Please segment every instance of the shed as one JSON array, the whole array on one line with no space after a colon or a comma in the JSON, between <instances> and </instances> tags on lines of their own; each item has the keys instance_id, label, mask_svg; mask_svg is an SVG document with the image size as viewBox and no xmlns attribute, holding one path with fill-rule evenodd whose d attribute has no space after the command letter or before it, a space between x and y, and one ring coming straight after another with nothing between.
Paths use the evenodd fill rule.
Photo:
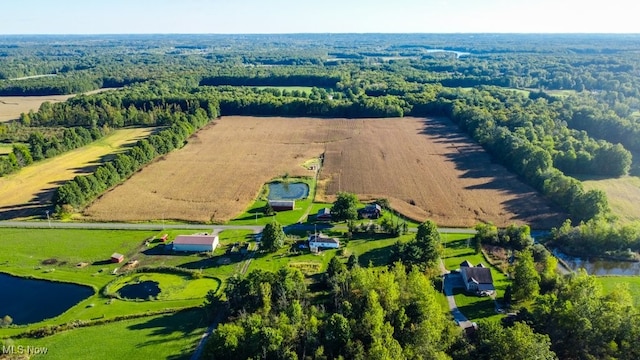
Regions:
<instances>
[{"instance_id":1,"label":"shed","mask_svg":"<svg viewBox=\"0 0 640 360\"><path fill-rule=\"evenodd\" d=\"M124 255L119 253L113 253L110 259L112 263L121 263L124 259Z\"/></svg>"},{"instance_id":2,"label":"shed","mask_svg":"<svg viewBox=\"0 0 640 360\"><path fill-rule=\"evenodd\" d=\"M269 200L268 202L271 207L274 211L281 211L294 210L295 206L295 201L293 200Z\"/></svg>"},{"instance_id":3,"label":"shed","mask_svg":"<svg viewBox=\"0 0 640 360\"><path fill-rule=\"evenodd\" d=\"M195 234L191 235L180 235L176 237L172 244L174 251L189 252L213 252L218 245L219 241L219 237L215 235L201 234Z\"/></svg>"}]
</instances>

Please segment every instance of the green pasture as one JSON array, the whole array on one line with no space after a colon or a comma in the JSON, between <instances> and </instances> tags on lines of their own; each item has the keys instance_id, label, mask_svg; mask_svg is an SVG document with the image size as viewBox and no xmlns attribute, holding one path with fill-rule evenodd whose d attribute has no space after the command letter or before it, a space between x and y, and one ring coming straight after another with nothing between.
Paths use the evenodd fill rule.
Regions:
<instances>
[{"instance_id":1,"label":"green pasture","mask_svg":"<svg viewBox=\"0 0 640 360\"><path fill-rule=\"evenodd\" d=\"M236 271L236 264L229 264L222 267L210 266L202 266L202 260L209 260L209 255L167 253L157 250L164 246L156 240L165 232L143 231L53 229L9 229L0 229L0 240L4 249L0 254L0 271L18 276L29 277L88 285L95 289L95 294L77 304L59 316L36 324L20 327L0 329L0 337L10 336L43 326L67 323L76 320L88 320L109 319L124 315L139 314L198 306L202 304L204 296L210 289L220 289L220 280L210 278L220 272L222 280ZM102 288L116 278L112 271L117 268L121 269L126 263L114 264L109 261L112 252L118 252L125 255L125 262L134 259L139 261L138 266L180 266L192 269L203 269L204 278L188 280L179 275L163 274L138 274L148 275L160 280L162 293L156 301L129 301L105 298L101 293ZM221 244L245 240L251 237L251 231L228 231L220 232ZM188 234L196 232L192 230L173 230L169 232Z\"/></svg>"},{"instance_id":2,"label":"green pasture","mask_svg":"<svg viewBox=\"0 0 640 360\"><path fill-rule=\"evenodd\" d=\"M13 341L15 345L43 347L47 348L47 353L33 358L50 360L63 359L113 359L117 360L126 359L189 359L197 346L201 336L207 328L206 316L202 310L188 310L171 314L128 320L102 325L65 331L48 337L37 339L21 339Z\"/></svg>"},{"instance_id":3,"label":"green pasture","mask_svg":"<svg viewBox=\"0 0 640 360\"><path fill-rule=\"evenodd\" d=\"M605 294L610 293L618 287L621 286L628 289L633 299L634 305L639 308L640 304L640 276L601 276L596 278L597 282L601 285Z\"/></svg>"},{"instance_id":4,"label":"green pasture","mask_svg":"<svg viewBox=\"0 0 640 360\"><path fill-rule=\"evenodd\" d=\"M124 264L112 264L109 259L113 253L117 252L125 255L125 261L136 255L144 248L145 240L154 236L157 232L147 231L100 230L64 229L22 229L2 228L0 232L0 238L3 250L0 254L0 271L19 276L28 276L50 280L79 283L99 288L114 278L110 272Z\"/></svg>"}]
</instances>

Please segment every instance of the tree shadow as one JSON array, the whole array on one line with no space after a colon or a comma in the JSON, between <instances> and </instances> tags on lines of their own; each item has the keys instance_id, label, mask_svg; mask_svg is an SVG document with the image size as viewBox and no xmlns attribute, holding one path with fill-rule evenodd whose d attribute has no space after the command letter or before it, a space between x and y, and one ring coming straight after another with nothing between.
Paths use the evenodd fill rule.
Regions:
<instances>
[{"instance_id":1,"label":"tree shadow","mask_svg":"<svg viewBox=\"0 0 640 360\"><path fill-rule=\"evenodd\" d=\"M148 330L152 329L149 335L158 339L148 340L138 344L137 347L151 347L161 345L174 338L179 339L188 336L200 335L202 328L208 326L206 314L203 309L190 309L179 311L175 313L151 318L146 322L134 324L127 328L132 331L141 330ZM168 356L167 359L175 360L180 359L189 359L191 356L191 351L177 355ZM196 342L192 351L195 350Z\"/></svg>"},{"instance_id":2,"label":"tree shadow","mask_svg":"<svg viewBox=\"0 0 640 360\"><path fill-rule=\"evenodd\" d=\"M380 266L384 266L389 264L390 256L392 249L394 245L387 245L389 246L374 249L361 254L358 258L360 266L365 267L369 266L370 263L375 267Z\"/></svg>"}]
</instances>

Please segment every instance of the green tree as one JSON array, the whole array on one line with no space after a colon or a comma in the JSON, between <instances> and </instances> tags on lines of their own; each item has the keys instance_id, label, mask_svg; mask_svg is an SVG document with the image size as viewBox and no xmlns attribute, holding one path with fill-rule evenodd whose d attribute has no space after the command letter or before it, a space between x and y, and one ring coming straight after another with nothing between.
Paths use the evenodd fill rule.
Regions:
<instances>
[{"instance_id":1,"label":"green tree","mask_svg":"<svg viewBox=\"0 0 640 360\"><path fill-rule=\"evenodd\" d=\"M526 301L534 298L539 294L539 289L540 276L536 270L531 251L518 252L517 261L514 269L513 294L518 301Z\"/></svg>"},{"instance_id":2,"label":"green tree","mask_svg":"<svg viewBox=\"0 0 640 360\"><path fill-rule=\"evenodd\" d=\"M351 220L357 219L358 215L357 210L358 203L358 199L356 195L351 193L345 192L338 192L336 201L333 204L331 211L332 219L336 221Z\"/></svg>"},{"instance_id":3,"label":"green tree","mask_svg":"<svg viewBox=\"0 0 640 360\"><path fill-rule=\"evenodd\" d=\"M273 252L284 246L286 236L283 230L282 225L276 222L272 222L265 225L262 233L261 246L262 249L269 252Z\"/></svg>"}]
</instances>

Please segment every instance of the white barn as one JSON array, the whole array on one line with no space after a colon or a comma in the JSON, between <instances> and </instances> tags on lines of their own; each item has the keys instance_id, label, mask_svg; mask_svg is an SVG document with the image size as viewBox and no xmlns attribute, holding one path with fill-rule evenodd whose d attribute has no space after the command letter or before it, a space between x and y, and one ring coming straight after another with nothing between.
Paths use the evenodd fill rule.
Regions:
<instances>
[{"instance_id":1,"label":"white barn","mask_svg":"<svg viewBox=\"0 0 640 360\"><path fill-rule=\"evenodd\" d=\"M219 239L217 235L200 234L196 234L192 235L180 235L172 242L174 251L189 252L213 252L218 245Z\"/></svg>"},{"instance_id":2,"label":"white barn","mask_svg":"<svg viewBox=\"0 0 640 360\"><path fill-rule=\"evenodd\" d=\"M340 247L340 243L338 239L329 237L323 234L314 234L310 235L308 241L310 250L315 252L323 248L336 248L336 249Z\"/></svg>"}]
</instances>

